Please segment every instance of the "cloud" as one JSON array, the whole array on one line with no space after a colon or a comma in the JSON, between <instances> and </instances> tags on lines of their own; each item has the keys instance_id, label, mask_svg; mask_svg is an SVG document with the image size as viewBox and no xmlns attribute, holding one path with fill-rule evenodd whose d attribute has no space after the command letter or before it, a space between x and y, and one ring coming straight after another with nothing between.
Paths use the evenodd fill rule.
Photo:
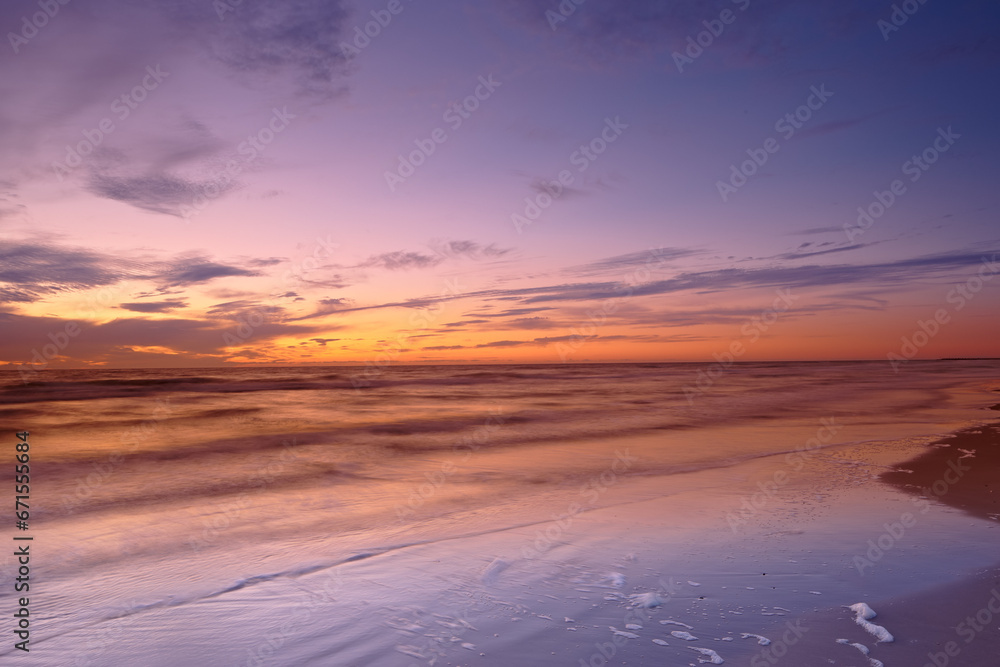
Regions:
<instances>
[{"instance_id":1,"label":"cloud","mask_svg":"<svg viewBox=\"0 0 1000 667\"><path fill-rule=\"evenodd\" d=\"M411 251L394 251L371 256L366 260L349 268L381 268L392 271L431 268L439 265L447 260L458 259L485 259L502 257L512 250L499 248L494 244L483 245L471 240L444 241L440 240L433 240L428 245L433 254Z\"/></svg>"},{"instance_id":2,"label":"cloud","mask_svg":"<svg viewBox=\"0 0 1000 667\"><path fill-rule=\"evenodd\" d=\"M551 307L531 307L527 308L520 308L510 309L496 313L475 313L475 317L495 317L493 318L520 316L532 313L553 310Z\"/></svg>"},{"instance_id":3,"label":"cloud","mask_svg":"<svg viewBox=\"0 0 1000 667\"><path fill-rule=\"evenodd\" d=\"M180 287L185 287L208 282L221 277L246 276L259 276L258 272L233 266L217 263L205 257L195 256L176 260L155 277L165 288Z\"/></svg>"},{"instance_id":4,"label":"cloud","mask_svg":"<svg viewBox=\"0 0 1000 667\"><path fill-rule=\"evenodd\" d=\"M347 58L339 44L350 23L351 13L346 2L339 0L289 0L282 2L206 3L198 0L180 0L160 5L164 14L172 19L180 37L185 32L190 34L211 54L237 76L272 79L282 77L293 80L302 93L327 98L342 93L342 86L337 83L338 76L345 72ZM220 5L230 10L218 14Z\"/></svg>"},{"instance_id":5,"label":"cloud","mask_svg":"<svg viewBox=\"0 0 1000 667\"><path fill-rule=\"evenodd\" d=\"M448 260L465 259L483 260L503 257L512 251L508 248L500 248L493 244L484 245L470 240L441 240L435 239L427 244L432 254L415 251L392 251L371 256L359 264L339 268L379 268L395 271L430 268L437 266Z\"/></svg>"},{"instance_id":6,"label":"cloud","mask_svg":"<svg viewBox=\"0 0 1000 667\"><path fill-rule=\"evenodd\" d=\"M557 342L565 342L577 340L584 338L590 339L598 337L595 335L590 336L574 335L561 335L563 336L545 337L537 338L532 341L538 344L545 345Z\"/></svg>"},{"instance_id":7,"label":"cloud","mask_svg":"<svg viewBox=\"0 0 1000 667\"><path fill-rule=\"evenodd\" d=\"M537 317L520 318L514 319L503 323L501 328L508 329L530 330L533 329L550 329L559 326L547 317Z\"/></svg>"},{"instance_id":8,"label":"cloud","mask_svg":"<svg viewBox=\"0 0 1000 667\"><path fill-rule=\"evenodd\" d=\"M135 265L89 249L60 247L29 241L0 241L0 282L13 286L0 289L3 301L30 302L45 296L65 291L85 289L113 284L120 281Z\"/></svg>"},{"instance_id":9,"label":"cloud","mask_svg":"<svg viewBox=\"0 0 1000 667\"><path fill-rule=\"evenodd\" d=\"M226 356L223 335L228 329L220 322L192 319L163 319L123 318L104 323L82 326L79 334L70 340L62 353L71 360L86 363L97 361L111 361L131 354L137 350L152 348L193 356L213 356L221 359ZM0 312L0 325L5 333L0 342L0 359L15 362L31 362L33 350L39 350L50 341L49 334L63 331L68 322L59 318L25 316ZM253 329L253 336L246 341L247 346L257 346L279 336L319 334L313 327L266 322Z\"/></svg>"},{"instance_id":10,"label":"cloud","mask_svg":"<svg viewBox=\"0 0 1000 667\"><path fill-rule=\"evenodd\" d=\"M432 267L441 263L444 259L410 251L395 251L373 256L357 266L366 268L375 267L393 271Z\"/></svg>"},{"instance_id":11,"label":"cloud","mask_svg":"<svg viewBox=\"0 0 1000 667\"><path fill-rule=\"evenodd\" d=\"M161 313L187 307L187 302L183 299L171 299L158 302L142 302L124 303L120 304L120 308L136 312L147 313Z\"/></svg>"},{"instance_id":12,"label":"cloud","mask_svg":"<svg viewBox=\"0 0 1000 667\"><path fill-rule=\"evenodd\" d=\"M179 293L177 289L203 284L218 278L239 276L249 277L262 275L259 271L219 262L205 256L191 254L165 260L122 254L103 253L92 249L44 243L32 240L0 241L0 302L30 302L58 293L108 286L128 280L148 280L158 285L158 291L145 296L162 296ZM257 259L247 258L243 262L254 267L272 266L277 260L270 258Z\"/></svg>"},{"instance_id":13,"label":"cloud","mask_svg":"<svg viewBox=\"0 0 1000 667\"><path fill-rule=\"evenodd\" d=\"M799 259L855 250L880 244L882 242L873 242L869 243L860 243L830 248L823 250L816 250L797 252L813 245L808 243L800 245L796 252L783 253L773 257L774 259L789 260ZM821 247L831 244L821 244L815 247Z\"/></svg>"},{"instance_id":14,"label":"cloud","mask_svg":"<svg viewBox=\"0 0 1000 667\"><path fill-rule=\"evenodd\" d=\"M583 276L625 272L645 267L648 271L662 270L664 264L671 261L700 254L701 251L682 248L652 248L648 250L633 252L601 259L585 264L567 268L564 272L573 275L579 275Z\"/></svg>"},{"instance_id":15,"label":"cloud","mask_svg":"<svg viewBox=\"0 0 1000 667\"><path fill-rule=\"evenodd\" d=\"M310 341L313 342L322 347L326 347L327 343L332 342L336 342L342 339L336 338L311 338Z\"/></svg>"},{"instance_id":16,"label":"cloud","mask_svg":"<svg viewBox=\"0 0 1000 667\"><path fill-rule=\"evenodd\" d=\"M469 240L454 240L448 241L432 240L428 245L437 256L444 258L467 258L472 259L495 258L504 256L511 252L511 248L499 248L493 243L485 245Z\"/></svg>"},{"instance_id":17,"label":"cloud","mask_svg":"<svg viewBox=\"0 0 1000 667\"><path fill-rule=\"evenodd\" d=\"M99 196L129 204L138 208L177 217L182 217L186 207L191 207L198 196L203 195L210 188L217 188L219 195L224 194L237 187L235 181L227 183L218 183L214 181L195 181L164 174L137 176L115 176L94 172L88 185L88 191Z\"/></svg>"},{"instance_id":18,"label":"cloud","mask_svg":"<svg viewBox=\"0 0 1000 667\"><path fill-rule=\"evenodd\" d=\"M300 321L322 317L345 309L344 307L352 303L350 299L344 298L325 298L319 300L317 308L312 313L302 316L291 318L287 321Z\"/></svg>"},{"instance_id":19,"label":"cloud","mask_svg":"<svg viewBox=\"0 0 1000 667\"><path fill-rule=\"evenodd\" d=\"M502 340L469 346L458 345L442 346L432 346L420 348L425 351L437 351L461 349L505 348L527 346L546 346L554 343L578 341L582 339L601 342L620 341L645 342L691 342L705 339L694 335L682 334L676 336L666 337L651 334L629 335L619 334L599 336L598 335L586 336L574 334L567 335L535 338L530 340Z\"/></svg>"},{"instance_id":20,"label":"cloud","mask_svg":"<svg viewBox=\"0 0 1000 667\"><path fill-rule=\"evenodd\" d=\"M35 37L12 54L10 44L3 59L17 58L17 67L6 67L0 87L0 179L20 182L34 180L50 183L54 162L66 159L68 146L77 146L102 118L114 122L114 130L90 145L80 168L69 171L71 181L81 178L86 192L155 213L174 216L199 193L215 196L236 190L240 184L206 179L205 173L219 173L220 150L240 143L241 121L249 112L267 114L278 100L303 111L343 96L352 68L340 45L355 24L354 5L346 0L287 0L283 2L183 0L156 1L100 0L68 4L60 0L56 17ZM150 100L128 108L111 106L145 80L147 66L162 69L154 89L147 88ZM20 31L21 19L38 9L37 3L0 2L0 24ZM19 207L4 204L0 187L0 219L15 213ZM209 104L201 96L206 89L219 92Z\"/></svg>"},{"instance_id":21,"label":"cloud","mask_svg":"<svg viewBox=\"0 0 1000 667\"><path fill-rule=\"evenodd\" d=\"M551 179L540 177L535 177L530 181L528 185L530 189L539 194L545 194L553 198L554 189ZM558 200L564 200L586 195L591 193L585 190L564 185L561 190L558 190Z\"/></svg>"},{"instance_id":22,"label":"cloud","mask_svg":"<svg viewBox=\"0 0 1000 667\"><path fill-rule=\"evenodd\" d=\"M842 226L831 226L827 227L811 228L793 232L789 232L789 235L806 235L823 234L834 233L843 234L844 230Z\"/></svg>"},{"instance_id":23,"label":"cloud","mask_svg":"<svg viewBox=\"0 0 1000 667\"><path fill-rule=\"evenodd\" d=\"M530 341L523 341L501 340L482 344L479 344L474 347L479 348L508 347L520 346L523 345L530 344Z\"/></svg>"},{"instance_id":24,"label":"cloud","mask_svg":"<svg viewBox=\"0 0 1000 667\"><path fill-rule=\"evenodd\" d=\"M760 288L806 288L845 285L863 285L887 288L904 286L918 279L938 278L963 270L971 270L981 264L984 257L998 251L985 248L977 252L961 251L879 263L787 266L766 266L742 269L731 268L714 270L682 272L669 279L651 281L632 286L620 281L589 282L506 289L492 289L354 307L342 312L390 308L418 308L455 300L478 298L489 300L517 300L526 305L550 302L595 301L687 292L711 293L732 290ZM499 316L480 312L474 314L479 317Z\"/></svg>"},{"instance_id":25,"label":"cloud","mask_svg":"<svg viewBox=\"0 0 1000 667\"><path fill-rule=\"evenodd\" d=\"M258 317L266 317L270 319L282 316L285 312L283 307L263 304L258 301L245 299L219 303L212 306L206 311L206 316L213 318L222 318L230 320L246 319L247 315L254 314Z\"/></svg>"},{"instance_id":26,"label":"cloud","mask_svg":"<svg viewBox=\"0 0 1000 667\"><path fill-rule=\"evenodd\" d=\"M441 326L450 328L463 327L467 325L485 323L489 322L489 320L474 319L472 320L468 320L455 322L445 323Z\"/></svg>"}]
</instances>

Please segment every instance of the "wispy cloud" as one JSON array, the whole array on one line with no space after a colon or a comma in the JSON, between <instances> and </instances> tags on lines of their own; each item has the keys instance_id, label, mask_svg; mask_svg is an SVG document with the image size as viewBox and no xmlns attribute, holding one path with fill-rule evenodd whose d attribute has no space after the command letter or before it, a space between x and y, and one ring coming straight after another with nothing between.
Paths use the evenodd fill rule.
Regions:
<instances>
[{"instance_id":1,"label":"wispy cloud","mask_svg":"<svg viewBox=\"0 0 1000 667\"><path fill-rule=\"evenodd\" d=\"M288 321L301 321L323 317L343 310L352 303L349 299L343 298L325 298L319 300L316 308L313 312L309 314L288 319Z\"/></svg>"},{"instance_id":2,"label":"wispy cloud","mask_svg":"<svg viewBox=\"0 0 1000 667\"><path fill-rule=\"evenodd\" d=\"M493 244L482 244L469 240L434 240L427 244L432 253L402 250L388 252L374 255L355 265L336 267L355 269L379 268L391 271L400 271L435 267L447 261L466 259L479 260L500 258L510 253L511 249L500 248Z\"/></svg>"},{"instance_id":3,"label":"wispy cloud","mask_svg":"<svg viewBox=\"0 0 1000 667\"><path fill-rule=\"evenodd\" d=\"M164 174L133 176L114 176L106 174L94 173L87 188L94 194L154 212L178 217L182 216L185 206L191 206L196 197L204 193L211 181L199 182ZM236 187L235 181L227 184L217 184L220 192L224 194Z\"/></svg>"},{"instance_id":4,"label":"wispy cloud","mask_svg":"<svg viewBox=\"0 0 1000 667\"><path fill-rule=\"evenodd\" d=\"M106 361L132 356L135 351L145 348L161 348L178 354L211 356L221 360L227 356L222 334L229 325L215 321L192 319L166 319L122 318L108 322L88 325L85 335L78 336L64 352L69 358L81 362ZM52 331L61 330L66 323L58 318L25 316L0 312L0 325L6 333L0 340L0 359L18 362L31 362L31 350L38 347ZM265 322L254 330L253 343L258 346L279 336L316 334L329 330L275 322Z\"/></svg>"},{"instance_id":5,"label":"wispy cloud","mask_svg":"<svg viewBox=\"0 0 1000 667\"><path fill-rule=\"evenodd\" d=\"M171 299L157 302L140 302L122 303L119 307L126 310L143 313L163 313L187 307L187 302L183 299Z\"/></svg>"},{"instance_id":6,"label":"wispy cloud","mask_svg":"<svg viewBox=\"0 0 1000 667\"><path fill-rule=\"evenodd\" d=\"M629 288L622 281L590 282L519 288L482 290L451 295L423 297L401 301L352 307L343 312L389 308L416 308L459 299L479 298L487 300L515 299L526 305L551 302L595 301L622 297L627 294L630 298L686 292L710 293L741 289L786 287L809 288L845 285L876 285L885 289L902 287L916 279L925 279L931 276L941 276L978 266L982 262L983 256L998 251L986 249L979 252L961 251L879 263L788 266L768 266L740 269L731 268L714 270L682 272L669 279L649 281ZM482 318L486 313L475 313Z\"/></svg>"},{"instance_id":7,"label":"wispy cloud","mask_svg":"<svg viewBox=\"0 0 1000 667\"><path fill-rule=\"evenodd\" d=\"M158 286L158 291L147 295L164 296L179 289L204 284L223 277L252 277L262 275L260 269L281 261L273 258L244 258L243 262L250 268L220 262L201 254L190 254L168 259L157 259L139 255L109 254L86 248L65 246L29 240L17 241L0 241L0 298L9 302L31 302L52 294L112 285L127 280L149 281Z\"/></svg>"},{"instance_id":8,"label":"wispy cloud","mask_svg":"<svg viewBox=\"0 0 1000 667\"><path fill-rule=\"evenodd\" d=\"M584 276L618 274L623 274L641 267L656 267L663 270L664 265L672 261L702 254L703 251L684 248L652 248L648 250L633 252L601 259L586 264L569 267L563 271L568 274Z\"/></svg>"}]
</instances>

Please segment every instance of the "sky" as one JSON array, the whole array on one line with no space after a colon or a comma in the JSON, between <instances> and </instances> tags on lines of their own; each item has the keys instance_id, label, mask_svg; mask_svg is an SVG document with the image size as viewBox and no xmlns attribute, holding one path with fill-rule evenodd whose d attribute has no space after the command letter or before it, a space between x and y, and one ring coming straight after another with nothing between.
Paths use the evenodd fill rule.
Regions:
<instances>
[{"instance_id":1,"label":"sky","mask_svg":"<svg viewBox=\"0 0 1000 667\"><path fill-rule=\"evenodd\" d=\"M252 364L516 363L880 359L1000 356L1000 231L998 209L1000 5L983 0L765 2L753 0L651 2L598 0L375 0L147 0L9 0L0 14L0 364L14 369L188 367Z\"/></svg>"}]
</instances>

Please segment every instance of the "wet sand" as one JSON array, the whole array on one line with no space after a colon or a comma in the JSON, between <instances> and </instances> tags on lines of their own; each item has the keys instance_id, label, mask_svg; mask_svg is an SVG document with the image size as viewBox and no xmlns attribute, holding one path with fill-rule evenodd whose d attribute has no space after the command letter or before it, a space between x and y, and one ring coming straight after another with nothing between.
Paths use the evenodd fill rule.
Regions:
<instances>
[{"instance_id":1,"label":"wet sand","mask_svg":"<svg viewBox=\"0 0 1000 667\"><path fill-rule=\"evenodd\" d=\"M803 417L785 405L782 420L730 422L698 429L675 429L517 448L485 447L404 522L372 521L368 531L343 529L348 503L331 505L326 530L275 534L226 544L225 561L206 559L211 549L173 560L145 551L101 567L101 588L86 578L43 572L53 593L38 604L40 618L54 619L36 645L51 665L118 664L334 665L376 667L555 665L698 665L718 657L729 665L876 667L851 642L887 665L996 667L1000 646L998 618L990 608L992 591L999 586L1000 524L994 516L998 431L989 380L950 398L925 397L962 408L936 416L921 404L905 416L866 412L858 401L836 411L837 436L812 443L833 421L822 415ZM456 501L440 513L434 503L469 486L495 495L495 502L466 507ZM878 612L870 622L884 627L896 641L883 643L857 623L849 606L862 601ZM423 454L409 472L437 471L447 454ZM345 488L343 482L329 488L364 506L366 485ZM483 486L481 481L511 471L535 483L515 481ZM313 500L300 489L279 499ZM222 537L253 527L247 519ZM67 619L65 609L94 609ZM745 447L765 437L768 449ZM382 464L382 478L396 469Z\"/></svg>"},{"instance_id":2,"label":"wet sand","mask_svg":"<svg viewBox=\"0 0 1000 667\"><path fill-rule=\"evenodd\" d=\"M1000 561L950 583L937 585L912 594L868 601L878 614L871 622L882 625L892 632L895 641L876 645L875 638L853 622L855 614L847 608L823 609L794 619L809 629L801 639L788 647L787 652L780 660L771 653L759 664L787 664L807 667L834 664L866 663L864 657L851 646L836 643L838 639L863 644L871 651L871 657L890 665L941 667L951 665L990 667L1000 664ZM880 480L919 500L915 507L924 508L928 502L939 502L981 519L997 520L1000 507L997 489L1000 478L1000 424L992 424L965 430L931 444L926 452L879 476ZM944 539L933 546L940 551L939 561L943 566L949 561L948 554L965 549L969 545ZM779 625L767 631L777 635L786 629Z\"/></svg>"},{"instance_id":3,"label":"wet sand","mask_svg":"<svg viewBox=\"0 0 1000 667\"><path fill-rule=\"evenodd\" d=\"M935 443L926 453L900 466L901 470L882 474L881 479L902 491L924 498L932 498L980 518L995 519L1000 517L1000 428L996 425L985 425L981 428L968 429Z\"/></svg>"}]
</instances>

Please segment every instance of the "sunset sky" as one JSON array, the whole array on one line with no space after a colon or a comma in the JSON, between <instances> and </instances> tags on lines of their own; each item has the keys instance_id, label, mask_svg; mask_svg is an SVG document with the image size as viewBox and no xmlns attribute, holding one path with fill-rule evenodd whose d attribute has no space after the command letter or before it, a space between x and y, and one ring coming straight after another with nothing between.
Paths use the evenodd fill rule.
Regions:
<instances>
[{"instance_id":1,"label":"sunset sky","mask_svg":"<svg viewBox=\"0 0 1000 667\"><path fill-rule=\"evenodd\" d=\"M0 10L0 364L46 367L182 367L242 363L486 362L711 361L741 343L740 359L884 359L914 338L917 357L1000 356L1000 257L1000 176L999 5L985 0L906 2L850 2L646 2L599 0L382 1L292 0L50 1L9 0Z\"/></svg>"}]
</instances>

